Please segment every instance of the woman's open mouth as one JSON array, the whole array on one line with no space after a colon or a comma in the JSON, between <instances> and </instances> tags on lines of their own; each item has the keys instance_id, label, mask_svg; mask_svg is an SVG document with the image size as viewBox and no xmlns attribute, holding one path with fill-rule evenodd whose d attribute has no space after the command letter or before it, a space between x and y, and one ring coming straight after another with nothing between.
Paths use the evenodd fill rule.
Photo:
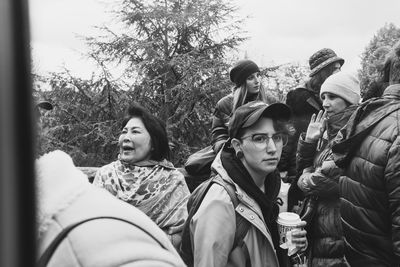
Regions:
<instances>
[{"instance_id":1,"label":"woman's open mouth","mask_svg":"<svg viewBox=\"0 0 400 267\"><path fill-rule=\"evenodd\" d=\"M125 153L125 151L129 152L134 150L134 148L130 146L122 146L122 149Z\"/></svg>"}]
</instances>

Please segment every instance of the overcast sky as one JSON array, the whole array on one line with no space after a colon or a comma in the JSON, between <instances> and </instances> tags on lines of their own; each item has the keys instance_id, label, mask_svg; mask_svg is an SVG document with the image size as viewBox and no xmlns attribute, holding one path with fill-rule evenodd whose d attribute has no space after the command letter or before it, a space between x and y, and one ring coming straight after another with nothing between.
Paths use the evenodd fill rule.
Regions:
<instances>
[{"instance_id":1,"label":"overcast sky","mask_svg":"<svg viewBox=\"0 0 400 267\"><path fill-rule=\"evenodd\" d=\"M343 70L354 71L359 68L360 56L365 47L380 27L391 22L400 28L400 0L333 0L233 0L239 8L242 16L250 16L243 25L243 29L247 31L248 41L242 45L239 53L240 57L244 56L246 50L249 58L262 66L292 62L306 62L311 54L323 47L329 47L346 60ZM80 52L85 52L85 45L76 35L90 35L93 31L93 26L109 23L110 19L106 9L111 8L98 0L29 0L31 20L32 54L35 71L42 73L50 71L59 71L63 65L77 75L88 78L93 70L92 65L82 58ZM110 4L113 0L103 0Z\"/></svg>"}]
</instances>

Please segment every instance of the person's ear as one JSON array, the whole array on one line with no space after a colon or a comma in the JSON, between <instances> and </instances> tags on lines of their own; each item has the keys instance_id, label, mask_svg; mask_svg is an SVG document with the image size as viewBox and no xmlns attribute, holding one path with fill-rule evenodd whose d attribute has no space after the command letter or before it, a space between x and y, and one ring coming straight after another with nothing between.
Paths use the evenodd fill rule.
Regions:
<instances>
[{"instance_id":1,"label":"person's ear","mask_svg":"<svg viewBox=\"0 0 400 267\"><path fill-rule=\"evenodd\" d=\"M233 138L231 141L231 145L232 147L235 151L235 153L238 153L236 152L241 151L241 141L239 139Z\"/></svg>"}]
</instances>

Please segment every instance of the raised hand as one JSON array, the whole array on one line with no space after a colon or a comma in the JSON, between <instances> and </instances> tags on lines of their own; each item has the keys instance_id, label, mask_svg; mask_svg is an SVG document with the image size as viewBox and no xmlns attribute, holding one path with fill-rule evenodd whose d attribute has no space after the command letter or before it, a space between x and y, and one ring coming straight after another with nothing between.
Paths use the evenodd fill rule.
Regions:
<instances>
[{"instance_id":1,"label":"raised hand","mask_svg":"<svg viewBox=\"0 0 400 267\"><path fill-rule=\"evenodd\" d=\"M305 139L306 142L316 142L322 135L325 129L325 124L326 112L321 110L322 111L319 111L317 115L315 114L312 115L307 131Z\"/></svg>"}]
</instances>

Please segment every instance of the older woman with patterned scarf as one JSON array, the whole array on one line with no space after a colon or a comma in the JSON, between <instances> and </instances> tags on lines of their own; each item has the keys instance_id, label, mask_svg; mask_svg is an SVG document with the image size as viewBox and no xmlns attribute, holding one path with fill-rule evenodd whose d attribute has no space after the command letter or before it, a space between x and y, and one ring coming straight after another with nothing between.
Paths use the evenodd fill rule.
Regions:
<instances>
[{"instance_id":1,"label":"older woman with patterned scarf","mask_svg":"<svg viewBox=\"0 0 400 267\"><path fill-rule=\"evenodd\" d=\"M169 161L169 150L167 134L163 123L138 104L133 104L128 110L128 114L123 121L121 133L119 139L119 155L117 160L100 168L96 174L93 184L104 188L118 198L136 207L142 211L154 221L168 236L175 247L179 246L181 237L180 237L183 225L188 215L186 207L187 201L190 194L182 174L174 168L173 164Z\"/></svg>"}]
</instances>

